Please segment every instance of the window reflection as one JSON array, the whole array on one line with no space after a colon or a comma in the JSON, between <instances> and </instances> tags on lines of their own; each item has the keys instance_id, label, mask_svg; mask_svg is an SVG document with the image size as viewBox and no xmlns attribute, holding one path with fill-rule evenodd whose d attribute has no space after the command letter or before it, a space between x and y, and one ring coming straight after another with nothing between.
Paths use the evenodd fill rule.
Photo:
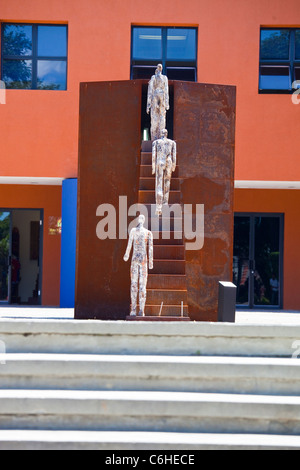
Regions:
<instances>
[{"instance_id":1,"label":"window reflection","mask_svg":"<svg viewBox=\"0 0 300 470\"><path fill-rule=\"evenodd\" d=\"M299 60L300 60L300 31L298 28L295 33L295 58Z\"/></svg>"},{"instance_id":2,"label":"window reflection","mask_svg":"<svg viewBox=\"0 0 300 470\"><path fill-rule=\"evenodd\" d=\"M261 30L261 59L265 60L268 59L274 59L289 60L289 47L290 33L288 29L272 30Z\"/></svg>"},{"instance_id":3,"label":"window reflection","mask_svg":"<svg viewBox=\"0 0 300 470\"><path fill-rule=\"evenodd\" d=\"M165 27L150 27L134 26L132 29L132 43L131 66L131 79L140 78L149 79L154 72L158 63L161 63L163 67L163 73L167 75L170 80L197 81L197 28Z\"/></svg>"},{"instance_id":4,"label":"window reflection","mask_svg":"<svg viewBox=\"0 0 300 470\"><path fill-rule=\"evenodd\" d=\"M195 81L196 81L196 67L167 67L167 75L170 80Z\"/></svg>"},{"instance_id":5,"label":"window reflection","mask_svg":"<svg viewBox=\"0 0 300 470\"><path fill-rule=\"evenodd\" d=\"M249 305L249 287L250 271L249 267L250 249L250 217L235 217L234 224L234 245L233 268L233 282L237 287L237 304L242 305Z\"/></svg>"},{"instance_id":6,"label":"window reflection","mask_svg":"<svg viewBox=\"0 0 300 470\"><path fill-rule=\"evenodd\" d=\"M66 90L66 61L55 61L39 60L38 63L37 71L38 89Z\"/></svg>"},{"instance_id":7,"label":"window reflection","mask_svg":"<svg viewBox=\"0 0 300 470\"><path fill-rule=\"evenodd\" d=\"M275 90L287 90L291 88L290 68L286 66L260 66L260 89Z\"/></svg>"},{"instance_id":8,"label":"window reflection","mask_svg":"<svg viewBox=\"0 0 300 470\"><path fill-rule=\"evenodd\" d=\"M2 58L2 74L1 79L5 84L5 88L22 89L66 90L67 82L67 26L59 25L43 25L33 24L29 25L5 23L2 26L2 42L1 46Z\"/></svg>"},{"instance_id":9,"label":"window reflection","mask_svg":"<svg viewBox=\"0 0 300 470\"><path fill-rule=\"evenodd\" d=\"M170 29L170 27L167 31L167 59L172 60L172 59L181 60L196 60L196 29L180 29L182 28Z\"/></svg>"},{"instance_id":10,"label":"window reflection","mask_svg":"<svg viewBox=\"0 0 300 470\"><path fill-rule=\"evenodd\" d=\"M137 27L133 29L133 49L132 54L134 59L138 60L143 59L160 60L162 57L162 33L161 28L141 28Z\"/></svg>"},{"instance_id":11,"label":"window reflection","mask_svg":"<svg viewBox=\"0 0 300 470\"><path fill-rule=\"evenodd\" d=\"M38 57L66 57L67 53L67 43L66 26L38 26Z\"/></svg>"},{"instance_id":12,"label":"window reflection","mask_svg":"<svg viewBox=\"0 0 300 470\"><path fill-rule=\"evenodd\" d=\"M0 215L0 270L0 302L7 302L9 299L9 263L8 263L10 252L10 212L2 212L1 210Z\"/></svg>"},{"instance_id":13,"label":"window reflection","mask_svg":"<svg viewBox=\"0 0 300 470\"><path fill-rule=\"evenodd\" d=\"M2 54L6 56L23 56L32 54L32 25L19 25L3 24L3 39Z\"/></svg>"},{"instance_id":14,"label":"window reflection","mask_svg":"<svg viewBox=\"0 0 300 470\"><path fill-rule=\"evenodd\" d=\"M15 88L22 89L30 89L32 84L32 60L3 60L3 68L2 79L5 83L7 89L11 89Z\"/></svg>"},{"instance_id":15,"label":"window reflection","mask_svg":"<svg viewBox=\"0 0 300 470\"><path fill-rule=\"evenodd\" d=\"M279 302L279 291L280 253L280 219L277 217L255 217L255 261L256 259L254 278L254 301L255 305L267 305L278 306Z\"/></svg>"},{"instance_id":16,"label":"window reflection","mask_svg":"<svg viewBox=\"0 0 300 470\"><path fill-rule=\"evenodd\" d=\"M294 83L294 84L293 88L296 89L300 88L300 67L296 67L295 70L295 80L299 83Z\"/></svg>"}]
</instances>

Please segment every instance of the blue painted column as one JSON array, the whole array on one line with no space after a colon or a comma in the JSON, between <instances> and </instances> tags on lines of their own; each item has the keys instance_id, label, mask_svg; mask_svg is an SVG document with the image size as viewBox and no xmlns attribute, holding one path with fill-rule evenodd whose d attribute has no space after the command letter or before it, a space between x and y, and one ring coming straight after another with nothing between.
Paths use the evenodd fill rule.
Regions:
<instances>
[{"instance_id":1,"label":"blue painted column","mask_svg":"<svg viewBox=\"0 0 300 470\"><path fill-rule=\"evenodd\" d=\"M60 308L74 308L75 302L75 274L76 252L76 236L77 214L77 179L65 179L62 184L62 222L61 245L61 267L60 290Z\"/></svg>"}]
</instances>

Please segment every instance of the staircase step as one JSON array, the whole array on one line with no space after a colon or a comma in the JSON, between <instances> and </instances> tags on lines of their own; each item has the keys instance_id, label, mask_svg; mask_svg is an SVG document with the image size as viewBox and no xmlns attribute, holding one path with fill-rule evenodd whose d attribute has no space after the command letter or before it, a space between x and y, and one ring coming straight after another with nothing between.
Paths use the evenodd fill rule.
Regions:
<instances>
[{"instance_id":1,"label":"staircase step","mask_svg":"<svg viewBox=\"0 0 300 470\"><path fill-rule=\"evenodd\" d=\"M6 353L63 353L86 354L127 354L188 356L198 354L205 356L231 356L276 357L291 358L300 337L300 325L266 325L261 323L241 324L201 322L191 322L187 324L163 324L159 325L145 324L130 324L125 321L75 320L67 319L34 319L35 309L27 309L29 318L0 318L0 333L1 345L5 343ZM0 357L0 370L2 369L1 356ZM124 320L127 313L124 311Z\"/></svg>"},{"instance_id":2,"label":"staircase step","mask_svg":"<svg viewBox=\"0 0 300 470\"><path fill-rule=\"evenodd\" d=\"M185 274L185 261L183 260L171 260L165 259L167 260L159 259L154 259L153 264L153 270L150 271L154 274ZM155 252L154 255L155 257Z\"/></svg>"},{"instance_id":3,"label":"staircase step","mask_svg":"<svg viewBox=\"0 0 300 470\"><path fill-rule=\"evenodd\" d=\"M160 288L165 289L169 288L180 289L186 289L186 276L184 275L174 275L170 274L165 275L161 274L149 274L148 277L147 287L150 289L155 289Z\"/></svg>"},{"instance_id":4,"label":"staircase step","mask_svg":"<svg viewBox=\"0 0 300 470\"><path fill-rule=\"evenodd\" d=\"M180 246L184 245L184 241L182 237L182 232L172 232L171 230L169 234L167 231L162 232L152 231L153 237L154 246L165 246L169 245L173 246L175 245Z\"/></svg>"},{"instance_id":5,"label":"staircase step","mask_svg":"<svg viewBox=\"0 0 300 470\"><path fill-rule=\"evenodd\" d=\"M183 204L179 203L170 204L166 205L163 205L162 210L162 215L158 217L156 214L156 202L151 203L147 202L143 204L140 200L139 204L142 205L141 210L144 210L152 224L154 224L151 228L155 229L155 223L158 223L159 220L166 219L168 220L177 219L181 221L180 227L182 226L183 222L184 208Z\"/></svg>"},{"instance_id":6,"label":"staircase step","mask_svg":"<svg viewBox=\"0 0 300 470\"><path fill-rule=\"evenodd\" d=\"M182 316L176 315L178 316L170 315L155 315L157 314L152 315L148 314L148 315L141 316L137 315L138 316L132 316L130 315L126 317L126 321L145 322L169 322L185 322L190 321L190 318L186 315L188 314Z\"/></svg>"},{"instance_id":7,"label":"staircase step","mask_svg":"<svg viewBox=\"0 0 300 470\"><path fill-rule=\"evenodd\" d=\"M259 433L300 435L300 397L291 396L255 395L179 392L135 391L45 390L15 390L0 390L0 429L39 429L107 431L146 431L204 433Z\"/></svg>"},{"instance_id":8,"label":"staircase step","mask_svg":"<svg viewBox=\"0 0 300 470\"><path fill-rule=\"evenodd\" d=\"M139 190L138 198L138 202L144 204L155 204L155 191L145 190ZM180 204L181 200L181 192L179 191L175 191L171 190L169 194L169 204Z\"/></svg>"},{"instance_id":9,"label":"staircase step","mask_svg":"<svg viewBox=\"0 0 300 470\"><path fill-rule=\"evenodd\" d=\"M152 150L150 153L150 151L148 152L141 152L141 165L152 165Z\"/></svg>"},{"instance_id":10,"label":"staircase step","mask_svg":"<svg viewBox=\"0 0 300 470\"><path fill-rule=\"evenodd\" d=\"M146 141L142 141L141 148L141 152L152 152L152 141L150 140Z\"/></svg>"},{"instance_id":11,"label":"staircase step","mask_svg":"<svg viewBox=\"0 0 300 470\"><path fill-rule=\"evenodd\" d=\"M193 464L197 462L197 451L204 450L300 450L300 436L252 434L177 433L154 432L86 431L50 431L41 430L21 431L0 430L0 450L89 450L150 451L154 450L165 451L196 451L192 457ZM156 456L148 457L150 465L158 461ZM182 457L183 464L188 463L189 456ZM134 458L145 459L145 454L138 456L134 454ZM131 461L131 457L126 457L126 463Z\"/></svg>"},{"instance_id":12,"label":"staircase step","mask_svg":"<svg viewBox=\"0 0 300 470\"><path fill-rule=\"evenodd\" d=\"M274 358L252 358L212 356L166 356L156 355L150 356L138 355L52 354L7 354L5 367L0 367L1 389L78 390L125 390L182 391L209 393L220 393L291 396L299 396L300 382L300 367L298 359ZM181 324L177 328L184 328Z\"/></svg>"},{"instance_id":13,"label":"staircase step","mask_svg":"<svg viewBox=\"0 0 300 470\"><path fill-rule=\"evenodd\" d=\"M154 176L152 177L147 177L149 178L141 177L139 180L139 189L142 190L148 190L155 191L155 178ZM179 178L172 178L171 180L171 184L170 189L173 190L180 190L180 182Z\"/></svg>"},{"instance_id":14,"label":"staircase step","mask_svg":"<svg viewBox=\"0 0 300 470\"><path fill-rule=\"evenodd\" d=\"M183 302L185 306L187 303L187 290L163 289L151 289L147 288L147 305L157 305L163 302L164 306L171 305L181 305L181 302Z\"/></svg>"},{"instance_id":15,"label":"staircase step","mask_svg":"<svg viewBox=\"0 0 300 470\"><path fill-rule=\"evenodd\" d=\"M182 246L178 245L163 245L159 244L161 245L155 245L154 248L154 255L155 259L170 260L181 260L185 261L185 248L182 244Z\"/></svg>"},{"instance_id":16,"label":"staircase step","mask_svg":"<svg viewBox=\"0 0 300 470\"><path fill-rule=\"evenodd\" d=\"M150 152L141 152L141 165L151 165L152 167L152 151Z\"/></svg>"},{"instance_id":17,"label":"staircase step","mask_svg":"<svg viewBox=\"0 0 300 470\"><path fill-rule=\"evenodd\" d=\"M159 316L160 310L161 312L161 317L169 317L169 319L172 317L181 317L181 304L173 304L175 305L169 304L163 304L162 309L161 308L161 302L155 305L156 304L148 304L148 300L145 302L147 302L145 308L145 315L148 316ZM188 317L188 306L184 304L183 307L183 315L184 317Z\"/></svg>"},{"instance_id":18,"label":"staircase step","mask_svg":"<svg viewBox=\"0 0 300 470\"><path fill-rule=\"evenodd\" d=\"M152 163L147 165L141 164L140 167L140 177L146 177L146 178L154 176L152 174ZM176 168L174 172L172 172L172 178L178 178L179 176L179 166L176 166Z\"/></svg>"}]
</instances>

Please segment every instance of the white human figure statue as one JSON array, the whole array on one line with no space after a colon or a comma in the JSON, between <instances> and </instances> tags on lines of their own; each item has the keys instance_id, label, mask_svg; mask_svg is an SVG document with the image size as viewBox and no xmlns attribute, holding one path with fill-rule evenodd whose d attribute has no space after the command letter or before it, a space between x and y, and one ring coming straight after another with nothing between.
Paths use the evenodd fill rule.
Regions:
<instances>
[{"instance_id":1,"label":"white human figure statue","mask_svg":"<svg viewBox=\"0 0 300 470\"><path fill-rule=\"evenodd\" d=\"M168 134L168 130L163 129L160 139L155 140L152 144L152 174L156 174L156 182L155 186L156 200L156 213L158 216L162 214L162 204L168 204L171 178L172 174L176 168L176 142L167 138Z\"/></svg>"},{"instance_id":2,"label":"white human figure statue","mask_svg":"<svg viewBox=\"0 0 300 470\"><path fill-rule=\"evenodd\" d=\"M124 257L124 261L128 261L131 249L133 244L133 252L131 264L131 310L130 315L135 317L137 308L137 295L139 290L139 316L145 316L146 290L148 274L148 269L147 246L149 251L149 269L153 269L153 236L151 232L144 227L145 217L144 215L140 215L138 219L138 223L137 227L131 229L127 248Z\"/></svg>"},{"instance_id":3,"label":"white human figure statue","mask_svg":"<svg viewBox=\"0 0 300 470\"><path fill-rule=\"evenodd\" d=\"M151 78L148 85L147 104L147 113L148 115L151 109L151 139L152 141L160 138L162 130L166 127L166 111L169 110L169 93L168 80L167 76L163 75L162 72L163 69L161 64L158 64L155 73Z\"/></svg>"}]
</instances>

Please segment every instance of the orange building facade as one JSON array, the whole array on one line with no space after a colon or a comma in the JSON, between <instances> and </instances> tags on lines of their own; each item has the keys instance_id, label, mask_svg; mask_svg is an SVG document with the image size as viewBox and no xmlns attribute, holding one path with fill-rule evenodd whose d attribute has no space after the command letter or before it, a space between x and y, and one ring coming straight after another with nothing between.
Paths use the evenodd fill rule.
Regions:
<instances>
[{"instance_id":1,"label":"orange building facade","mask_svg":"<svg viewBox=\"0 0 300 470\"><path fill-rule=\"evenodd\" d=\"M41 305L60 306L61 246L60 221L62 214L62 185L64 180L77 178L78 154L79 82L125 80L130 80L132 26L192 27L197 29L197 82L234 85L237 89L235 169L235 210L238 222L252 223L253 235L257 222L262 227L267 218L278 216L278 248L267 247L263 253L270 252L266 264L279 256L276 277L280 276L280 299L275 302L260 302L254 297L264 298L264 287L257 282L259 260L255 260L255 246L249 263L244 254L244 272L240 265L237 281L245 286L252 282L253 292L241 298L239 303L249 307L275 305L285 309L300 310L300 291L297 285L297 277L300 267L300 252L298 245L300 238L299 206L300 200L300 164L298 138L300 131L300 107L297 103L297 95L275 91L262 94L259 89L260 65L260 35L263 28L287 30L300 31L300 11L296 0L217 0L210 3L203 0L151 0L147 1L115 0L110 1L88 0L83 3L78 0L50 0L46 2L35 0L1 2L0 25L11 24L67 25L67 84L65 90L47 89L5 89L5 96L0 105L0 150L1 160L0 183L0 209L4 213L25 209L40 210L42 214L40 256L39 294ZM242 262L237 241L236 262ZM267 245L261 233L258 244ZM5 58L2 52L2 81ZM299 77L295 62L295 78ZM271 264L267 275L271 277ZM250 281L250 271L255 277ZM262 257L262 251L256 255Z\"/></svg>"}]
</instances>

